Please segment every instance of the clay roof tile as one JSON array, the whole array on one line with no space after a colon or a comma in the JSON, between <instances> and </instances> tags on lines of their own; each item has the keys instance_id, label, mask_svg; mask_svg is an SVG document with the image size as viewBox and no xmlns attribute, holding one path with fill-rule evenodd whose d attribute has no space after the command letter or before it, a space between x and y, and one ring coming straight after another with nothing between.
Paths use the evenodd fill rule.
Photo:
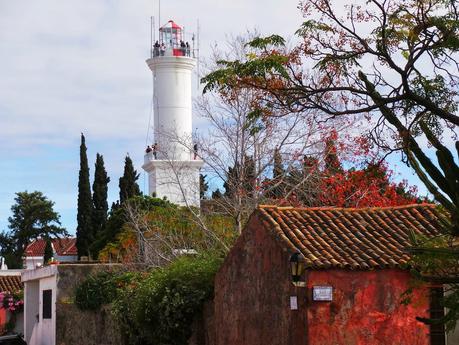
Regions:
<instances>
[{"instance_id":1,"label":"clay roof tile","mask_svg":"<svg viewBox=\"0 0 459 345\"><path fill-rule=\"evenodd\" d=\"M311 268L322 269L331 267L340 268L368 270L377 268L400 267L408 263L409 257L405 249L410 246L409 231L428 236L433 236L439 233L444 227L446 215L432 204L418 204L404 206L381 208L336 208L328 207L306 208L280 207L265 205L259 206L258 210L265 221L266 226L270 227L274 232L289 249L301 251L306 265Z\"/></svg>"}]
</instances>

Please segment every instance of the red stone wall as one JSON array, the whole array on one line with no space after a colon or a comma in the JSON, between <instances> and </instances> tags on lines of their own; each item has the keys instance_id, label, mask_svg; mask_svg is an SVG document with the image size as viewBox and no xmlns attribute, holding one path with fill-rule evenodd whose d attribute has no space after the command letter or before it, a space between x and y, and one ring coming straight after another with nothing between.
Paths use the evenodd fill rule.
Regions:
<instances>
[{"instance_id":1,"label":"red stone wall","mask_svg":"<svg viewBox=\"0 0 459 345\"><path fill-rule=\"evenodd\" d=\"M366 345L370 344L379 345L429 345L428 327L416 320L415 316L425 316L429 305L426 291L415 291L413 303L407 306L400 305L401 295L408 287L408 283L411 277L408 272L396 269L386 269L388 270L362 271L328 270L322 271L311 271L307 273L307 283L309 292L313 285L331 285L334 289L334 295L333 302L313 302L309 294L308 312L309 344L318 345L346 344L353 345Z\"/></svg>"},{"instance_id":2,"label":"red stone wall","mask_svg":"<svg viewBox=\"0 0 459 345\"><path fill-rule=\"evenodd\" d=\"M314 271L306 271L307 288L295 288L291 283L289 260L291 253L283 250L279 240L266 229L254 214L246 228L227 257L216 278L214 306L215 345L400 345L429 345L428 327L415 320L415 316L425 316L428 309L427 292L418 290L414 295L414 303L407 306L400 305L401 295L407 288L411 277L408 272L397 269L366 271L334 270ZM334 289L334 300L330 302L312 302L312 285L331 285ZM299 311L290 310L289 297L297 294Z\"/></svg>"},{"instance_id":3,"label":"red stone wall","mask_svg":"<svg viewBox=\"0 0 459 345\"><path fill-rule=\"evenodd\" d=\"M282 250L278 242L264 229L256 216L252 216L246 228L227 257L216 278L214 303L215 307L215 331L216 345L307 345L306 314L299 311L291 311L289 305L290 295L295 293L295 289L290 282L290 276L289 259L291 254ZM299 302L306 300L303 294L303 298L299 297Z\"/></svg>"}]
</instances>

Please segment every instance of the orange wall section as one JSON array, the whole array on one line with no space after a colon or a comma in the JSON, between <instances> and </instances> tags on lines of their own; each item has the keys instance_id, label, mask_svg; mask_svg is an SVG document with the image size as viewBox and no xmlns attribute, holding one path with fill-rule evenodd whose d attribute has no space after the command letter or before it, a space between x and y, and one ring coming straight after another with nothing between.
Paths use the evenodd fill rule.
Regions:
<instances>
[{"instance_id":1,"label":"orange wall section","mask_svg":"<svg viewBox=\"0 0 459 345\"><path fill-rule=\"evenodd\" d=\"M309 344L319 345L342 344L365 345L369 344L380 345L405 344L416 345L430 345L429 327L416 320L416 316L426 317L429 307L428 292L423 289L417 289L413 295L413 302L406 306L401 304L402 295L408 288L411 277L409 272L397 269L384 269L386 270L362 271L335 270L317 271L311 271L307 273L307 280L308 290L311 291L314 285L328 285L333 286L333 302L312 301L310 295L307 309Z\"/></svg>"}]
</instances>

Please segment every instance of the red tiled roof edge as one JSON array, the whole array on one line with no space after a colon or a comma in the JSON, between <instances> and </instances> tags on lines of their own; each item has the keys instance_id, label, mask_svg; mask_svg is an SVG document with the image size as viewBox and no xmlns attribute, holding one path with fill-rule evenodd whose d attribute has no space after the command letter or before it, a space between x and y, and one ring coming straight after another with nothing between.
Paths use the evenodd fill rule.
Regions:
<instances>
[{"instance_id":1,"label":"red tiled roof edge","mask_svg":"<svg viewBox=\"0 0 459 345\"><path fill-rule=\"evenodd\" d=\"M409 257L404 249L409 245L407 241L408 228L429 236L438 230L434 226L441 226L447 219L447 214L441 211L433 204L413 204L404 206L390 207L353 208L319 207L309 208L281 207L270 205L260 205L257 210L263 223L267 229L274 233L275 237L280 240L281 246L287 251L295 252L299 251L303 256L304 262L309 268L316 269L339 268L359 270L380 269L390 267L404 268L408 266ZM363 243L363 249L358 248ZM433 219L435 224L430 224Z\"/></svg>"},{"instance_id":2,"label":"red tiled roof edge","mask_svg":"<svg viewBox=\"0 0 459 345\"><path fill-rule=\"evenodd\" d=\"M14 293L19 291L23 289L23 284L21 281L21 276L17 275L13 275L9 276L0 276L0 292Z\"/></svg>"},{"instance_id":3,"label":"red tiled roof edge","mask_svg":"<svg viewBox=\"0 0 459 345\"><path fill-rule=\"evenodd\" d=\"M57 255L62 256L77 256L76 242L76 238L70 237L65 237L63 238L58 238L52 239L52 244L55 251ZM45 247L45 239L39 238L30 243L27 247L25 251L25 256L43 256Z\"/></svg>"}]
</instances>

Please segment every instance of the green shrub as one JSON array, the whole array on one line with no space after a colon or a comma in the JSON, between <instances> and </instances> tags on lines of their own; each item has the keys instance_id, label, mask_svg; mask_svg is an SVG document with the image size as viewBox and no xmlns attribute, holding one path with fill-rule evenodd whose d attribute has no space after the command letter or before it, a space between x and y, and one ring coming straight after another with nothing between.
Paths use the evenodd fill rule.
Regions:
<instances>
[{"instance_id":1,"label":"green shrub","mask_svg":"<svg viewBox=\"0 0 459 345\"><path fill-rule=\"evenodd\" d=\"M111 303L118 295L121 289L131 282L138 274L130 272L129 273L111 272L104 271L90 276L78 286L75 291L75 303L80 310L98 310L102 305Z\"/></svg>"},{"instance_id":2,"label":"green shrub","mask_svg":"<svg viewBox=\"0 0 459 345\"><path fill-rule=\"evenodd\" d=\"M213 294L214 277L222 261L217 255L202 255L197 257L181 257L165 268L153 270L145 279L124 289L118 296L113 305L113 309L128 344L181 345L185 345L192 332L191 327L194 317L201 312L205 301L212 298Z\"/></svg>"}]
</instances>

